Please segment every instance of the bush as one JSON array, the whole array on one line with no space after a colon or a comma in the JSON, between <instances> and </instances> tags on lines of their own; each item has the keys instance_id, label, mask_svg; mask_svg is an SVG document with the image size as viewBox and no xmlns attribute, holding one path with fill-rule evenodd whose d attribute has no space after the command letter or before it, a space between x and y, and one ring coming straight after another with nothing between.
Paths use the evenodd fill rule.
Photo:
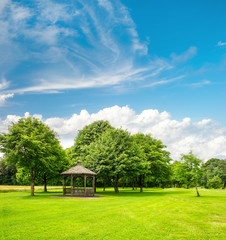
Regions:
<instances>
[{"instance_id":1,"label":"bush","mask_svg":"<svg viewBox=\"0 0 226 240\"><path fill-rule=\"evenodd\" d=\"M222 186L222 181L220 177L216 176L212 177L214 178L208 180L207 185L208 188L214 188L215 189L223 187Z\"/></svg>"}]
</instances>

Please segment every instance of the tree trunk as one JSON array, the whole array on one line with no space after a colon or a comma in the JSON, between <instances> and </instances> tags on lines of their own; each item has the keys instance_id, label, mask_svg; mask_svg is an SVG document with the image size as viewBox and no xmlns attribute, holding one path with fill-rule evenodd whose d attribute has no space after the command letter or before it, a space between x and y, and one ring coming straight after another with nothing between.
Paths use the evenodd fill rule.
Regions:
<instances>
[{"instance_id":1,"label":"tree trunk","mask_svg":"<svg viewBox=\"0 0 226 240\"><path fill-rule=\"evenodd\" d=\"M140 188L140 192L143 192L143 186L141 184Z\"/></svg>"},{"instance_id":2,"label":"tree trunk","mask_svg":"<svg viewBox=\"0 0 226 240\"><path fill-rule=\"evenodd\" d=\"M34 196L34 180L36 179L32 178L31 183L31 195Z\"/></svg>"},{"instance_id":3,"label":"tree trunk","mask_svg":"<svg viewBox=\"0 0 226 240\"><path fill-rule=\"evenodd\" d=\"M114 180L114 185L115 193L119 193L118 185L119 179L117 176Z\"/></svg>"},{"instance_id":4,"label":"tree trunk","mask_svg":"<svg viewBox=\"0 0 226 240\"><path fill-rule=\"evenodd\" d=\"M140 192L143 192L143 179L141 175L139 181L140 179Z\"/></svg>"},{"instance_id":5,"label":"tree trunk","mask_svg":"<svg viewBox=\"0 0 226 240\"><path fill-rule=\"evenodd\" d=\"M135 185L133 181L132 186L132 190L136 189L135 188Z\"/></svg>"},{"instance_id":6,"label":"tree trunk","mask_svg":"<svg viewBox=\"0 0 226 240\"><path fill-rule=\"evenodd\" d=\"M105 191L105 180L103 183L103 191Z\"/></svg>"},{"instance_id":7,"label":"tree trunk","mask_svg":"<svg viewBox=\"0 0 226 240\"><path fill-rule=\"evenodd\" d=\"M44 192L47 192L47 179L46 172L43 177L44 181Z\"/></svg>"},{"instance_id":8,"label":"tree trunk","mask_svg":"<svg viewBox=\"0 0 226 240\"><path fill-rule=\"evenodd\" d=\"M201 197L200 196L197 185L196 186L197 197Z\"/></svg>"},{"instance_id":9,"label":"tree trunk","mask_svg":"<svg viewBox=\"0 0 226 240\"><path fill-rule=\"evenodd\" d=\"M116 185L115 187L114 185L115 193L119 193L118 186Z\"/></svg>"}]
</instances>

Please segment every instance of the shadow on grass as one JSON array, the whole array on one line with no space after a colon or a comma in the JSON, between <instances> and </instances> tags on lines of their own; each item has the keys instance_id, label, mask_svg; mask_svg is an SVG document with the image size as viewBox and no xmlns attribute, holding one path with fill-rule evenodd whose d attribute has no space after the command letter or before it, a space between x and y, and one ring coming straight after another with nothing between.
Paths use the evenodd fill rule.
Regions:
<instances>
[{"instance_id":1,"label":"shadow on grass","mask_svg":"<svg viewBox=\"0 0 226 240\"><path fill-rule=\"evenodd\" d=\"M5 190L0 190L0 193L4 193L17 192L28 192L31 190L23 189L3 189Z\"/></svg>"},{"instance_id":2,"label":"shadow on grass","mask_svg":"<svg viewBox=\"0 0 226 240\"><path fill-rule=\"evenodd\" d=\"M119 191L120 192L116 194L113 189L107 189L105 192L98 189L96 193L95 194L96 196L107 197L125 198L129 198L133 197L136 198L155 197L159 197L163 196L170 195L187 194L186 190L182 190L164 189L165 190L159 189L149 189L143 192L139 192L139 190L124 189L120 189ZM27 195L29 196L24 196L24 198L33 198L31 197L38 198L47 198L49 197L62 195L62 191L55 191L43 192L37 191L36 193L35 191L35 196Z\"/></svg>"},{"instance_id":3,"label":"shadow on grass","mask_svg":"<svg viewBox=\"0 0 226 240\"><path fill-rule=\"evenodd\" d=\"M176 191L168 190L170 191L164 190L156 190L152 191L150 190L146 192L142 192L130 190L122 190L124 191L119 191L119 193L115 193L114 191L107 191L105 192L101 191L97 191L96 195L100 195L104 197L124 197L150 197L170 195L186 194L186 192L184 191Z\"/></svg>"},{"instance_id":4,"label":"shadow on grass","mask_svg":"<svg viewBox=\"0 0 226 240\"><path fill-rule=\"evenodd\" d=\"M103 191L97 188L97 192L95 194L96 196L100 196L104 198L106 197L125 198L147 198L152 197L150 198L156 197L184 195L194 198L193 197L197 198L195 190L191 189L187 190L188 189L175 189L171 188L165 189L150 188L148 189L144 189L144 192L139 192L139 190L123 189L119 189L119 193L115 194L114 189L106 189L106 191ZM47 192L41 191L37 191L35 192L35 196L31 196L30 194L26 196L22 196L25 198L35 198L33 199L42 198L49 198L55 196L62 196L62 192L61 190L57 190L51 191L51 190ZM225 198L225 194L219 195L220 194L214 195L213 194L213 193L206 194L208 193L201 193L200 192L201 196L200 198L213 198L211 199L220 198ZM85 199L84 196L83 199Z\"/></svg>"},{"instance_id":5,"label":"shadow on grass","mask_svg":"<svg viewBox=\"0 0 226 240\"><path fill-rule=\"evenodd\" d=\"M101 191L100 192L99 188L95 194L96 196L105 197L118 197L122 198L141 197L149 197L169 195L176 194L174 195L180 194L184 194L184 191L171 191L173 190L167 191L162 191L161 188L158 192L158 190L154 189L154 191L149 190L148 192L142 192L142 193L137 190L133 191L134 190L126 190L124 189L120 191L120 192L116 194L113 190ZM42 191L36 191L34 196L31 196L29 191L25 191L29 194L27 196L23 196L23 198L35 198L33 199L42 198L47 198L55 196L60 196L62 195L62 191L51 191L51 190L46 192Z\"/></svg>"}]
</instances>

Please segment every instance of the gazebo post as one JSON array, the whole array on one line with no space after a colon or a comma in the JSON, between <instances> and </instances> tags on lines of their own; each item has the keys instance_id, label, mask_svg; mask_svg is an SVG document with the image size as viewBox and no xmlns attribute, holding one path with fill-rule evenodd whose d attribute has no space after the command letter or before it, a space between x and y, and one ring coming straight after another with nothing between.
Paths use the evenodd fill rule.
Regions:
<instances>
[{"instance_id":1,"label":"gazebo post","mask_svg":"<svg viewBox=\"0 0 226 240\"><path fill-rule=\"evenodd\" d=\"M71 173L71 197L73 194L73 175Z\"/></svg>"},{"instance_id":2,"label":"gazebo post","mask_svg":"<svg viewBox=\"0 0 226 240\"><path fill-rule=\"evenodd\" d=\"M95 192L95 176L93 176L93 196Z\"/></svg>"},{"instance_id":3,"label":"gazebo post","mask_svg":"<svg viewBox=\"0 0 226 240\"><path fill-rule=\"evenodd\" d=\"M73 180L73 188L75 188L76 177L74 177Z\"/></svg>"},{"instance_id":4,"label":"gazebo post","mask_svg":"<svg viewBox=\"0 0 226 240\"><path fill-rule=\"evenodd\" d=\"M65 182L65 175L63 175L63 195L66 195Z\"/></svg>"},{"instance_id":5,"label":"gazebo post","mask_svg":"<svg viewBox=\"0 0 226 240\"><path fill-rule=\"evenodd\" d=\"M84 193L86 197L86 175L84 175Z\"/></svg>"}]
</instances>

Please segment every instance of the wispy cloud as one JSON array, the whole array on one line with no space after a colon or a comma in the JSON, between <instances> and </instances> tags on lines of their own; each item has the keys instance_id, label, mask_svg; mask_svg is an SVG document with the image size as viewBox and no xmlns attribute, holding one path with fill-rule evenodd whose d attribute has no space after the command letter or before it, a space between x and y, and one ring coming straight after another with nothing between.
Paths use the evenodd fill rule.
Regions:
<instances>
[{"instance_id":1,"label":"wispy cloud","mask_svg":"<svg viewBox=\"0 0 226 240\"><path fill-rule=\"evenodd\" d=\"M9 88L10 84L10 82L8 82L4 77L0 83L0 107L4 106L6 104L6 100L9 98L11 98L15 95L12 93L5 94L1 93L1 92L6 89Z\"/></svg>"},{"instance_id":2,"label":"wispy cloud","mask_svg":"<svg viewBox=\"0 0 226 240\"><path fill-rule=\"evenodd\" d=\"M226 42L219 41L217 44L217 46L221 47L226 46Z\"/></svg>"},{"instance_id":3,"label":"wispy cloud","mask_svg":"<svg viewBox=\"0 0 226 240\"><path fill-rule=\"evenodd\" d=\"M16 43L17 49L23 48L25 58L19 58L16 64L22 64L27 61L32 62L33 66L32 70L25 69L26 75L31 78L23 82L24 87L19 86L15 89L10 89L12 93L39 92L49 92L70 89L108 86L126 82L148 81L152 82L163 72L172 68L171 64L167 61L162 59L151 59L147 54L147 43L140 40L134 21L133 21L127 8L118 1L99 0L97 5L94 1L88 3L87 1L80 0L73 4L40 0L32 3L26 7L16 4L9 0L5 8L5 13L0 19L4 24L5 36L9 41L6 42ZM23 36L26 44L20 42L20 36ZM38 68L34 68L37 64ZM10 62L11 58L7 61Z\"/></svg>"},{"instance_id":4,"label":"wispy cloud","mask_svg":"<svg viewBox=\"0 0 226 240\"><path fill-rule=\"evenodd\" d=\"M0 84L0 90L7 89L10 85L10 83L4 78L3 78L1 83Z\"/></svg>"},{"instance_id":5,"label":"wispy cloud","mask_svg":"<svg viewBox=\"0 0 226 240\"><path fill-rule=\"evenodd\" d=\"M179 55L175 54L177 53L173 53L171 54L172 62L175 63L184 63L191 59L192 58L197 54L197 48L193 46L191 46L188 50Z\"/></svg>"},{"instance_id":6,"label":"wispy cloud","mask_svg":"<svg viewBox=\"0 0 226 240\"><path fill-rule=\"evenodd\" d=\"M71 89L101 87L129 83L131 84L140 82L140 86L151 85L155 86L167 84L174 81L166 79L176 79L182 75L171 72L178 63L184 63L193 57L197 51L197 47L191 47L186 51L180 55L172 54L170 60L153 57L148 54L148 42L141 40L129 11L119 0L115 1L105 0L91 1L79 0L75 2L47 0L30 1L29 4L24 5L20 2L9 1L4 0L0 6L0 10L4 13L0 15L0 50L3 55L3 61L0 60L0 69L4 77L16 66L23 70L18 81L13 80L14 89L10 89L3 94L36 92L47 93L57 92L66 89ZM29 64L33 64L31 68L23 67Z\"/></svg>"},{"instance_id":7,"label":"wispy cloud","mask_svg":"<svg viewBox=\"0 0 226 240\"><path fill-rule=\"evenodd\" d=\"M203 80L203 81L195 83L192 83L191 86L194 87L201 87L212 84L211 81L207 80Z\"/></svg>"},{"instance_id":8,"label":"wispy cloud","mask_svg":"<svg viewBox=\"0 0 226 240\"><path fill-rule=\"evenodd\" d=\"M1 106L5 105L6 101L6 99L11 98L15 95L13 94L3 94L1 95L0 93L0 106Z\"/></svg>"},{"instance_id":9,"label":"wispy cloud","mask_svg":"<svg viewBox=\"0 0 226 240\"><path fill-rule=\"evenodd\" d=\"M156 81L152 83L150 83L146 85L143 86L145 87L152 87L162 85L168 84L176 81L179 80L183 79L185 76L186 75L182 75L174 78L162 79L161 79L158 81Z\"/></svg>"}]
</instances>

